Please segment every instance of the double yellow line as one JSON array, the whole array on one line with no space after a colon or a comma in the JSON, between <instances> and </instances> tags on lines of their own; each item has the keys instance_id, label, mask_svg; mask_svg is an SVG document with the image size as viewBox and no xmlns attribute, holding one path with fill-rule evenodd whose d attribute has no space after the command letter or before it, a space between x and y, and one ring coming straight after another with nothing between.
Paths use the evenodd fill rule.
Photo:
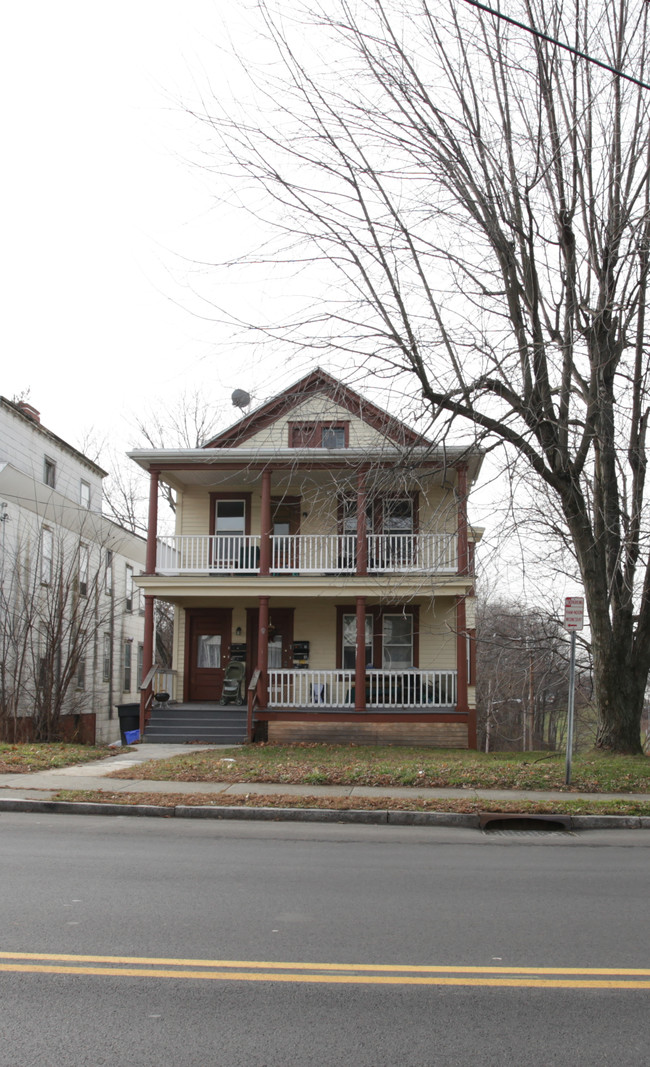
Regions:
<instances>
[{"instance_id":1,"label":"double yellow line","mask_svg":"<svg viewBox=\"0 0 650 1067\"><path fill-rule=\"evenodd\" d=\"M471 986L612 989L650 989L650 969L451 966L413 966L189 959L171 958L0 952L0 971L39 974L69 974L99 976L172 978L195 980L420 986Z\"/></svg>"}]
</instances>

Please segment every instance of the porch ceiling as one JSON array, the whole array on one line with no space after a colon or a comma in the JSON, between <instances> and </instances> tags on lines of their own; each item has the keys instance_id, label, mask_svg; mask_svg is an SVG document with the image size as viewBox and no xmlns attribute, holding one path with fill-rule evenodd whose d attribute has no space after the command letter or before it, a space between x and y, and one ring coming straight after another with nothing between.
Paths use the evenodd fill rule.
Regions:
<instances>
[{"instance_id":1,"label":"porch ceiling","mask_svg":"<svg viewBox=\"0 0 650 1067\"><path fill-rule=\"evenodd\" d=\"M280 598L291 603L298 599L315 599L345 602L358 596L366 596L370 602L376 601L402 603L406 600L414 602L427 602L433 597L471 595L474 584L473 577L454 575L444 577L437 581L417 575L373 578L352 576L312 576L283 578L279 576L222 576L207 579L201 576L184 576L174 577L138 575L134 580L144 593L177 603L188 600L209 602L224 598L231 602L248 600L256 602L260 596L268 596L276 603Z\"/></svg>"},{"instance_id":2,"label":"porch ceiling","mask_svg":"<svg viewBox=\"0 0 650 1067\"><path fill-rule=\"evenodd\" d=\"M408 452L394 448L370 449L258 449L229 448L221 449L139 450L128 453L129 457L144 470L158 470L163 480L176 488L222 485L254 486L260 483L262 471L270 467L273 471L273 484L280 488L289 486L297 472L303 480L307 472L313 484L326 484L339 477L344 480L365 466L380 471L393 468L399 469L404 475L430 480L431 484L440 485L455 481L454 464L465 461L468 466L468 481L471 486L478 476L483 456L478 451L459 448L448 448L444 452L428 448L412 448Z\"/></svg>"}]
</instances>

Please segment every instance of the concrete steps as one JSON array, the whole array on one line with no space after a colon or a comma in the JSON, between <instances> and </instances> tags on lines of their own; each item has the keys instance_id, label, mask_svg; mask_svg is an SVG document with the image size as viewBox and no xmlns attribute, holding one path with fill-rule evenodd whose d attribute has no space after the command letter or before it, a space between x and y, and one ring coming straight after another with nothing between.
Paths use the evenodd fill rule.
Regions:
<instances>
[{"instance_id":1,"label":"concrete steps","mask_svg":"<svg viewBox=\"0 0 650 1067\"><path fill-rule=\"evenodd\" d=\"M240 744L246 740L247 711L245 706L192 703L194 704L174 704L152 709L151 718L146 728L144 740L149 743L171 743L194 742L221 744Z\"/></svg>"}]
</instances>

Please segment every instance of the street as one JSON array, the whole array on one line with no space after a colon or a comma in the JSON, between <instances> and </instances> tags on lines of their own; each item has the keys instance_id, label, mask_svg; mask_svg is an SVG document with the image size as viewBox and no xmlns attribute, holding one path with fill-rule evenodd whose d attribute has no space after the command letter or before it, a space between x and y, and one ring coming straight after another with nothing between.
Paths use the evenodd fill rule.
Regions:
<instances>
[{"instance_id":1,"label":"street","mask_svg":"<svg viewBox=\"0 0 650 1067\"><path fill-rule=\"evenodd\" d=\"M3 1027L0 1067L80 1067L86 1065L261 1067L352 1064L364 1067L466 1067L470 1065L647 1064L650 1035L647 1006L650 977L646 912L650 867L650 833L625 831L545 836L486 835L470 830L190 820L1 814L0 818L1 892L0 990Z\"/></svg>"}]
</instances>

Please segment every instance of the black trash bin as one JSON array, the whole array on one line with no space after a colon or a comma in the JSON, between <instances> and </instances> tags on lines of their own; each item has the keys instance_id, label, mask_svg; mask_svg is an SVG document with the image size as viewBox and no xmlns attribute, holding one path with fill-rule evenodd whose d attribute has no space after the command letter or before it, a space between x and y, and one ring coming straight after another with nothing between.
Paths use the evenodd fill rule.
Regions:
<instances>
[{"instance_id":1,"label":"black trash bin","mask_svg":"<svg viewBox=\"0 0 650 1067\"><path fill-rule=\"evenodd\" d=\"M140 724L140 703L117 704L117 706L122 744L127 746L126 732L139 730Z\"/></svg>"}]
</instances>

